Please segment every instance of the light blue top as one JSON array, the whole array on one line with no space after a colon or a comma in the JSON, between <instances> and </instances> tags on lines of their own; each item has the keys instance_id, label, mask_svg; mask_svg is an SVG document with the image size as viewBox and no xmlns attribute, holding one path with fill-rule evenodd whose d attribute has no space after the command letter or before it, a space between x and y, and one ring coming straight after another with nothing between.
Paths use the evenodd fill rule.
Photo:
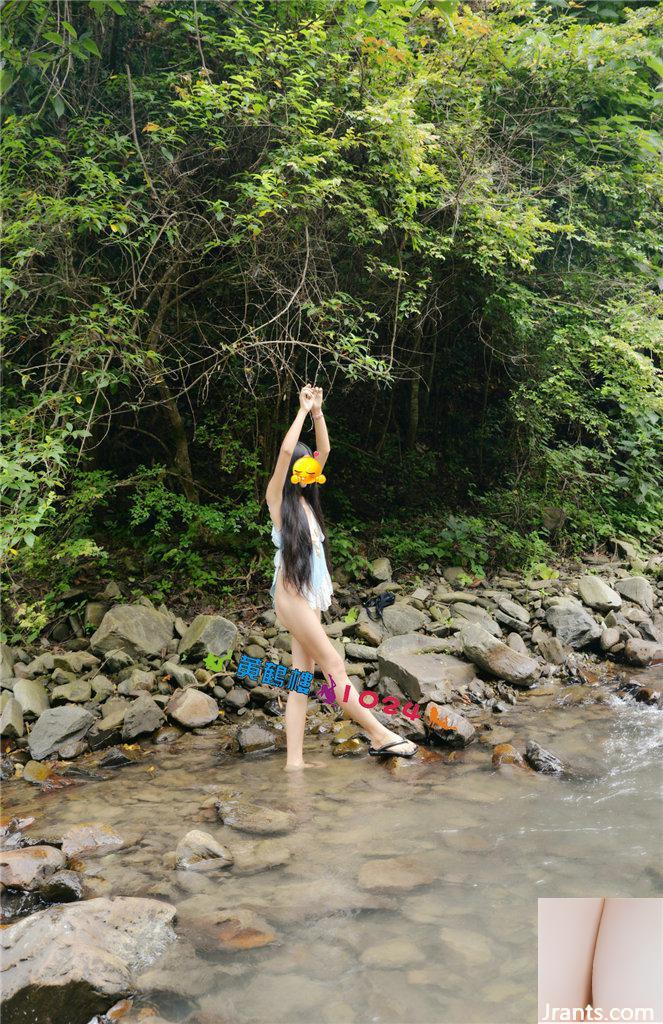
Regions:
<instances>
[{"instance_id":1,"label":"light blue top","mask_svg":"<svg viewBox=\"0 0 663 1024\"><path fill-rule=\"evenodd\" d=\"M302 591L302 595L312 608L324 611L329 608L333 595L333 586L327 565L322 544L324 536L316 520L313 528L313 523L309 518L309 525L311 529L312 546L311 565L311 579L310 586ZM273 523L271 536L276 548L274 559L275 570L270 591L272 602L274 601L278 571L281 566L281 532Z\"/></svg>"}]
</instances>

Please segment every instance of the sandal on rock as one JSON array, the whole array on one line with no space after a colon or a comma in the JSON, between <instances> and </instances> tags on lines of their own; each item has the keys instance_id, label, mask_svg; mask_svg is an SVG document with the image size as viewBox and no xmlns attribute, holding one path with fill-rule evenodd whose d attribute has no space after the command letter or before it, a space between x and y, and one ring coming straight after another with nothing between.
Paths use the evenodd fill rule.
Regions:
<instances>
[{"instance_id":1,"label":"sandal on rock","mask_svg":"<svg viewBox=\"0 0 663 1024\"><path fill-rule=\"evenodd\" d=\"M417 753L417 748L410 752L401 752L393 751L391 748L399 746L409 741L401 739L402 740L393 741L384 745L377 749L369 746L368 752L372 756L387 756L412 757Z\"/></svg>"}]
</instances>

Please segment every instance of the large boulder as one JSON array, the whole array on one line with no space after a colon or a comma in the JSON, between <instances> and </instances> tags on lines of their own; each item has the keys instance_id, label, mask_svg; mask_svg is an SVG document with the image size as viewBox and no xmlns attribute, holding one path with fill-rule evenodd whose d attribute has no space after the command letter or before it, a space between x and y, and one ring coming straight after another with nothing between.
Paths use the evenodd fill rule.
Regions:
<instances>
[{"instance_id":1,"label":"large boulder","mask_svg":"<svg viewBox=\"0 0 663 1024\"><path fill-rule=\"evenodd\" d=\"M411 633L388 638L377 649L379 676L391 678L410 699L418 702L433 699L445 701L451 697L452 690L465 688L475 676L474 669L464 661L442 652L447 646L446 641Z\"/></svg>"},{"instance_id":2,"label":"large boulder","mask_svg":"<svg viewBox=\"0 0 663 1024\"><path fill-rule=\"evenodd\" d=\"M169 716L184 726L192 728L205 726L216 720L219 714L219 708L214 699L194 688L190 687L183 690L179 690L173 695L168 703L166 710Z\"/></svg>"},{"instance_id":3,"label":"large boulder","mask_svg":"<svg viewBox=\"0 0 663 1024\"><path fill-rule=\"evenodd\" d=\"M234 623L220 615L201 615L196 616L182 637L178 646L178 653L191 661L195 661L203 657L209 652L218 657L224 654L229 650L234 650L237 642L238 630Z\"/></svg>"},{"instance_id":4,"label":"large boulder","mask_svg":"<svg viewBox=\"0 0 663 1024\"><path fill-rule=\"evenodd\" d=\"M421 611L404 602L400 602L383 609L383 624L388 634L394 636L410 633L421 628L428 619Z\"/></svg>"},{"instance_id":5,"label":"large boulder","mask_svg":"<svg viewBox=\"0 0 663 1024\"><path fill-rule=\"evenodd\" d=\"M87 1024L95 1015L104 1013L115 1003L135 990L135 973L159 957L175 937L171 924L175 916L176 908L159 900L126 897L92 899L78 903L50 907L0 929L3 951L3 1024L24 1024L31 1021L52 1024Z\"/></svg>"},{"instance_id":6,"label":"large boulder","mask_svg":"<svg viewBox=\"0 0 663 1024\"><path fill-rule=\"evenodd\" d=\"M516 686L528 688L534 684L540 675L540 667L537 661L514 650L493 636L480 625L476 623L469 624L462 629L460 635L463 653L471 662L485 671Z\"/></svg>"},{"instance_id":7,"label":"large boulder","mask_svg":"<svg viewBox=\"0 0 663 1024\"><path fill-rule=\"evenodd\" d=\"M579 601L570 597L560 597L555 599L546 612L546 620L553 629L561 643L574 649L580 649L589 645L600 637L602 629Z\"/></svg>"},{"instance_id":8,"label":"large boulder","mask_svg":"<svg viewBox=\"0 0 663 1024\"><path fill-rule=\"evenodd\" d=\"M41 760L59 753L62 748L70 747L72 743L83 739L88 733L95 721L94 715L87 710L70 705L47 709L38 718L30 734L28 742L32 759Z\"/></svg>"},{"instance_id":9,"label":"large boulder","mask_svg":"<svg viewBox=\"0 0 663 1024\"><path fill-rule=\"evenodd\" d=\"M13 691L14 697L20 704L24 715L31 715L38 718L49 706L48 695L44 684L35 679L26 679L17 679Z\"/></svg>"},{"instance_id":10,"label":"large boulder","mask_svg":"<svg viewBox=\"0 0 663 1024\"><path fill-rule=\"evenodd\" d=\"M113 606L105 615L100 626L89 640L92 651L99 655L118 649L134 659L151 655L157 655L167 646L173 635L173 622L168 616L152 608L138 604Z\"/></svg>"},{"instance_id":11,"label":"large boulder","mask_svg":"<svg viewBox=\"0 0 663 1024\"><path fill-rule=\"evenodd\" d=\"M619 609L622 604L621 596L599 577L587 575L578 580L578 590L583 603L601 612L606 612Z\"/></svg>"},{"instance_id":12,"label":"large boulder","mask_svg":"<svg viewBox=\"0 0 663 1024\"><path fill-rule=\"evenodd\" d=\"M653 612L655 595L652 586L645 577L637 576L621 580L616 583L616 588L619 593L631 601L637 604L649 613Z\"/></svg>"}]
</instances>

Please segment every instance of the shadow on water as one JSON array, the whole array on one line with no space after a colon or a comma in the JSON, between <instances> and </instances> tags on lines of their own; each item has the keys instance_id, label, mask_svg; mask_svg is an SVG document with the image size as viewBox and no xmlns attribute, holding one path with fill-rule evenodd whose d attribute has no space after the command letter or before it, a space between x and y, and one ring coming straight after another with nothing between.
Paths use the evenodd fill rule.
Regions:
<instances>
[{"instance_id":1,"label":"shadow on water","mask_svg":"<svg viewBox=\"0 0 663 1024\"><path fill-rule=\"evenodd\" d=\"M306 754L326 764L302 775L283 772L283 754L220 761L215 729L187 735L168 746L144 745L149 754L139 764L104 773L107 778L44 794L16 782L6 787L5 812L36 815L34 829L53 834L82 821L103 821L134 840L133 845L84 860L89 895L140 895L167 899L178 907L178 943L143 976L145 991L135 1005L151 1005L168 1021L207 1024L308 1024L313 1020L338 1024L479 1024L534 1020L536 1009L536 899L545 896L653 896L662 892L657 857L663 836L658 795L660 784L661 711L631 701L573 707L511 708L498 721L499 742L508 737L520 750L530 738L555 752L569 770L561 779L510 766L492 769L490 741L419 763L395 760L382 764L368 757L332 759L327 739L308 738ZM286 835L265 840L223 826L204 802L219 788L235 788L256 803L294 813L295 825ZM192 827L208 831L234 851L243 845L250 853L243 870L173 871L166 855ZM220 923L232 912L243 924L233 941Z\"/></svg>"}]
</instances>

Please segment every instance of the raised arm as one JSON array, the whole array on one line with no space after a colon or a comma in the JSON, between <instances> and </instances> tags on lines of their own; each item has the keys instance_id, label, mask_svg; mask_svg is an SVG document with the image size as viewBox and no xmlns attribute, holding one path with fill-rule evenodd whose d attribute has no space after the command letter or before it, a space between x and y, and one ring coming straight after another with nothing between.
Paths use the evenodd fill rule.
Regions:
<instances>
[{"instance_id":1,"label":"raised arm","mask_svg":"<svg viewBox=\"0 0 663 1024\"><path fill-rule=\"evenodd\" d=\"M311 413L314 423L316 442L316 448L318 461L323 468L330 452L330 444L325 419L322 410L323 393L321 388L315 387L312 389L313 395L313 402Z\"/></svg>"},{"instance_id":2,"label":"raised arm","mask_svg":"<svg viewBox=\"0 0 663 1024\"><path fill-rule=\"evenodd\" d=\"M273 522L280 529L280 513L283 489L294 449L299 439L305 419L313 404L313 395L310 387L306 386L300 390L299 396L300 406L295 418L283 440L275 468L266 490L266 499Z\"/></svg>"}]
</instances>

